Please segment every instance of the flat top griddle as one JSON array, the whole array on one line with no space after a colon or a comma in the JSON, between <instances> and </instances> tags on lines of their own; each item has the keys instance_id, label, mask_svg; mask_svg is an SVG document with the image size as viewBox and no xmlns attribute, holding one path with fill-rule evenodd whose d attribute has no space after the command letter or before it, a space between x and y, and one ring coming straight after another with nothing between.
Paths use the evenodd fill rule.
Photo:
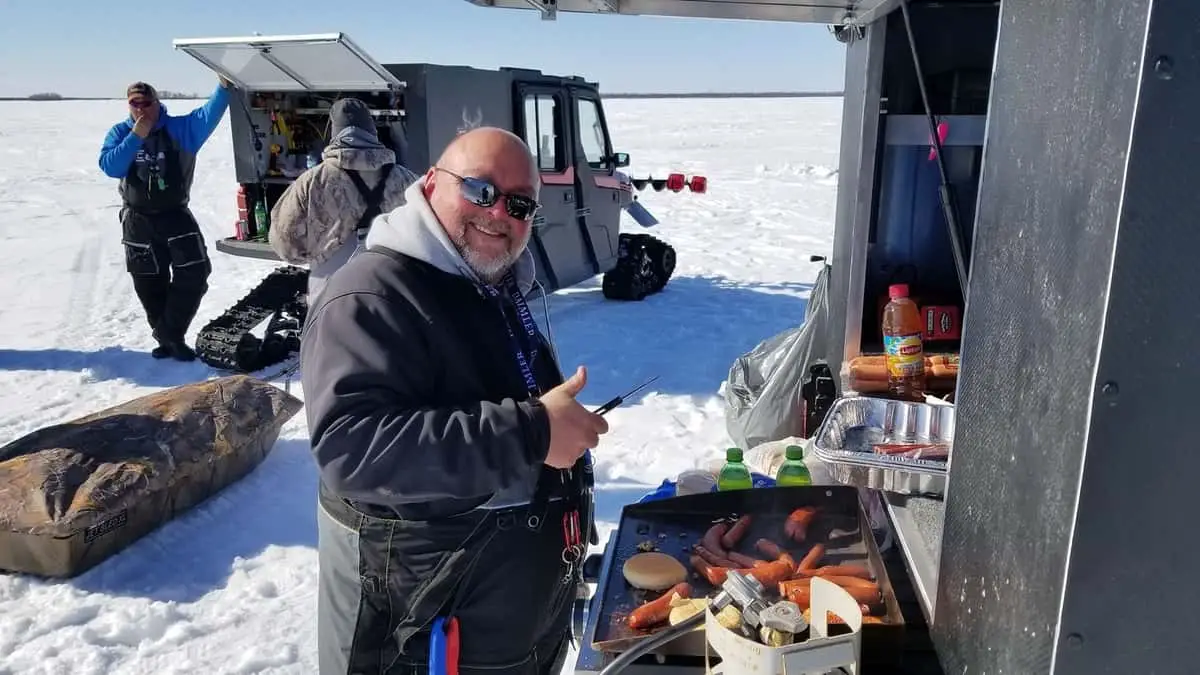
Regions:
<instances>
[{"instance_id":1,"label":"flat top griddle","mask_svg":"<svg viewBox=\"0 0 1200 675\"><path fill-rule=\"evenodd\" d=\"M622 566L632 555L650 548L673 556L688 568L693 597L710 596L718 591L693 569L689 561L694 547L714 523L750 514L753 522L736 550L754 557L765 558L753 548L759 538L768 538L789 552L799 562L815 542L823 543L827 549L821 565L852 563L867 566L880 584L886 611L883 624L864 624L864 647L870 632L878 633L881 628L895 635L898 645L904 622L860 502L857 488L845 486L808 486L804 487L768 488L691 495L625 506L619 526L611 539L611 562L601 585L603 595L598 602L592 648L607 652L623 652L666 626L643 630L629 629L625 619L633 609L662 594L634 589L624 579ZM784 535L784 524L791 511L804 506L817 506L821 513L809 529L808 544L793 543ZM664 646L663 653L703 655L704 640L689 640L685 637Z\"/></svg>"}]
</instances>

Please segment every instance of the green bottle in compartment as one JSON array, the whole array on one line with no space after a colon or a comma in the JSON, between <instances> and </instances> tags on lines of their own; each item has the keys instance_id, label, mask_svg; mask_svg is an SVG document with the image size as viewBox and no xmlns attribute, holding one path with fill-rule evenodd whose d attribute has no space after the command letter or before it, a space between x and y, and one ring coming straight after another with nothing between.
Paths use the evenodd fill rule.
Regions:
<instances>
[{"instance_id":1,"label":"green bottle in compartment","mask_svg":"<svg viewBox=\"0 0 1200 675\"><path fill-rule=\"evenodd\" d=\"M743 462L743 451L737 447L726 450L726 462L719 473L717 481L717 487L719 491L723 491L753 488L753 481L750 471Z\"/></svg>"},{"instance_id":2,"label":"green bottle in compartment","mask_svg":"<svg viewBox=\"0 0 1200 675\"><path fill-rule=\"evenodd\" d=\"M257 228L257 234L264 240L268 240L269 228L269 214L266 207L266 202L265 198L261 198L256 201L254 209L254 216Z\"/></svg>"},{"instance_id":3,"label":"green bottle in compartment","mask_svg":"<svg viewBox=\"0 0 1200 675\"><path fill-rule=\"evenodd\" d=\"M812 485L812 479L803 457L803 449L797 445L788 445L785 450L785 461L780 465L776 475L776 485L780 487L795 486L805 486Z\"/></svg>"}]
</instances>

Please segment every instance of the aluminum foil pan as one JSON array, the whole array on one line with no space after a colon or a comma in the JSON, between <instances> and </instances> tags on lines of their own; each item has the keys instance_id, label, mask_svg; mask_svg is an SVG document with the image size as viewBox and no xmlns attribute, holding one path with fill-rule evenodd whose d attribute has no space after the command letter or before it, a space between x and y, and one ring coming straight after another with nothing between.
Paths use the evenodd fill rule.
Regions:
<instances>
[{"instance_id":1,"label":"aluminum foil pan","mask_svg":"<svg viewBox=\"0 0 1200 675\"><path fill-rule=\"evenodd\" d=\"M833 479L839 483L909 495L944 496L948 469L948 461L921 459L876 454L871 447L880 443L952 443L955 406L890 400L863 396L843 398L835 402L812 443L813 454L827 465Z\"/></svg>"}]
</instances>

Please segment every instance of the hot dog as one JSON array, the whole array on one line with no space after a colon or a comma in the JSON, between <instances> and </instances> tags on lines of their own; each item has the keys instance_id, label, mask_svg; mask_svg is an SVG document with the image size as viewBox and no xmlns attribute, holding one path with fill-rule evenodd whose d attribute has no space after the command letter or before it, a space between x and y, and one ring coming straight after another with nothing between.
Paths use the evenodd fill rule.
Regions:
<instances>
[{"instance_id":1,"label":"hot dog","mask_svg":"<svg viewBox=\"0 0 1200 675\"><path fill-rule=\"evenodd\" d=\"M809 506L796 509L789 515L785 524L785 534L791 539L799 543L804 543L808 535L808 529L817 514L817 508Z\"/></svg>"},{"instance_id":2,"label":"hot dog","mask_svg":"<svg viewBox=\"0 0 1200 675\"><path fill-rule=\"evenodd\" d=\"M727 550L732 550L736 548L748 530L751 524L751 517L748 515L743 515L734 523L720 539L721 547Z\"/></svg>"},{"instance_id":3,"label":"hot dog","mask_svg":"<svg viewBox=\"0 0 1200 675\"><path fill-rule=\"evenodd\" d=\"M715 566L722 567L737 567L730 559L722 555L717 554L702 544L699 544L693 547L694 552L708 563Z\"/></svg>"},{"instance_id":4,"label":"hot dog","mask_svg":"<svg viewBox=\"0 0 1200 675\"><path fill-rule=\"evenodd\" d=\"M731 550L728 554L728 559L736 566L740 568L752 568L771 563L761 560Z\"/></svg>"},{"instance_id":5,"label":"hot dog","mask_svg":"<svg viewBox=\"0 0 1200 675\"><path fill-rule=\"evenodd\" d=\"M799 570L797 575L801 577L809 577L814 576L825 577L832 576L855 577L863 579L873 579L871 572L865 567L857 565L837 565L816 568Z\"/></svg>"},{"instance_id":6,"label":"hot dog","mask_svg":"<svg viewBox=\"0 0 1200 675\"><path fill-rule=\"evenodd\" d=\"M757 560L753 566L738 568L734 571L747 576L752 576L766 587L771 587L794 576L796 564L789 554L784 553L779 560L771 562ZM710 564L699 556L692 556L691 562L694 568L714 587L720 587L725 581L731 569L715 566Z\"/></svg>"},{"instance_id":7,"label":"hot dog","mask_svg":"<svg viewBox=\"0 0 1200 675\"><path fill-rule=\"evenodd\" d=\"M691 587L686 583L680 583L667 591L660 597L644 604L632 611L627 618L627 622L630 628L637 629L644 629L667 621L670 613L670 602L673 596L677 594L684 599L690 597Z\"/></svg>"},{"instance_id":8,"label":"hot dog","mask_svg":"<svg viewBox=\"0 0 1200 675\"><path fill-rule=\"evenodd\" d=\"M795 569L794 561L788 557L748 570L740 570L744 573L755 578L765 587L773 587L793 577Z\"/></svg>"},{"instance_id":9,"label":"hot dog","mask_svg":"<svg viewBox=\"0 0 1200 675\"><path fill-rule=\"evenodd\" d=\"M726 568L710 564L701 557L697 555L692 555L690 561L693 567L707 582L715 587L719 587L723 584L727 574Z\"/></svg>"},{"instance_id":10,"label":"hot dog","mask_svg":"<svg viewBox=\"0 0 1200 675\"><path fill-rule=\"evenodd\" d=\"M780 595L797 604L803 608L809 606L811 594L811 578L786 581L779 584ZM862 604L871 605L881 603L882 597L878 586L872 582L867 582L870 586L853 585L849 586L839 584L853 599ZM852 578L857 582L862 582L862 579Z\"/></svg>"},{"instance_id":11,"label":"hot dog","mask_svg":"<svg viewBox=\"0 0 1200 675\"><path fill-rule=\"evenodd\" d=\"M728 530L729 527L727 523L717 523L710 528L702 538L700 543L710 551L722 557L725 557L724 547L722 545L721 540Z\"/></svg>"},{"instance_id":12,"label":"hot dog","mask_svg":"<svg viewBox=\"0 0 1200 675\"><path fill-rule=\"evenodd\" d=\"M768 539L763 538L756 541L755 548L760 552L772 560L777 560L784 552L780 546L774 542Z\"/></svg>"},{"instance_id":13,"label":"hot dog","mask_svg":"<svg viewBox=\"0 0 1200 675\"><path fill-rule=\"evenodd\" d=\"M880 603L882 599L880 592L877 586L872 588L867 588L851 586L851 587L842 586L842 588L858 602L862 604L873 605Z\"/></svg>"},{"instance_id":14,"label":"hot dog","mask_svg":"<svg viewBox=\"0 0 1200 675\"><path fill-rule=\"evenodd\" d=\"M802 609L810 607L811 589L810 578L803 579L795 579L782 582L778 585L779 594L785 599L795 603Z\"/></svg>"},{"instance_id":15,"label":"hot dog","mask_svg":"<svg viewBox=\"0 0 1200 675\"><path fill-rule=\"evenodd\" d=\"M882 382L886 383L888 379L888 375L885 362L882 358L873 359L870 357L857 357L850 362L850 374L853 379L857 380Z\"/></svg>"},{"instance_id":16,"label":"hot dog","mask_svg":"<svg viewBox=\"0 0 1200 675\"><path fill-rule=\"evenodd\" d=\"M820 561L824 557L825 551L825 546L819 542L813 546L800 562L797 569L798 572L815 569Z\"/></svg>"},{"instance_id":17,"label":"hot dog","mask_svg":"<svg viewBox=\"0 0 1200 675\"><path fill-rule=\"evenodd\" d=\"M827 576L823 578L836 584L844 588L863 588L872 589L878 592L879 586L874 581L851 576Z\"/></svg>"}]
</instances>

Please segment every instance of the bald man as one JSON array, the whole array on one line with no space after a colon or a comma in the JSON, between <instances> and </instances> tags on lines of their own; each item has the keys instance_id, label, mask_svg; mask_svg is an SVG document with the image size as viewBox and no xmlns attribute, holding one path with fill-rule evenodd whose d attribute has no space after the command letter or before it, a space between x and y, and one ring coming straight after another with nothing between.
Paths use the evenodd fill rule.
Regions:
<instances>
[{"instance_id":1,"label":"bald man","mask_svg":"<svg viewBox=\"0 0 1200 675\"><path fill-rule=\"evenodd\" d=\"M456 650L464 673L478 667L493 675L557 673L565 658L581 557L592 529L585 450L596 446L607 423L574 400L587 381L582 367L565 381L525 302L535 280L532 255L526 249L541 183L533 157L521 139L502 129L479 128L458 137L429 171L406 191L405 204L375 219L363 251L334 273L309 315L301 351L301 368L312 450L320 470L318 643L321 675L357 673L425 673L430 660Z\"/></svg>"}]
</instances>

